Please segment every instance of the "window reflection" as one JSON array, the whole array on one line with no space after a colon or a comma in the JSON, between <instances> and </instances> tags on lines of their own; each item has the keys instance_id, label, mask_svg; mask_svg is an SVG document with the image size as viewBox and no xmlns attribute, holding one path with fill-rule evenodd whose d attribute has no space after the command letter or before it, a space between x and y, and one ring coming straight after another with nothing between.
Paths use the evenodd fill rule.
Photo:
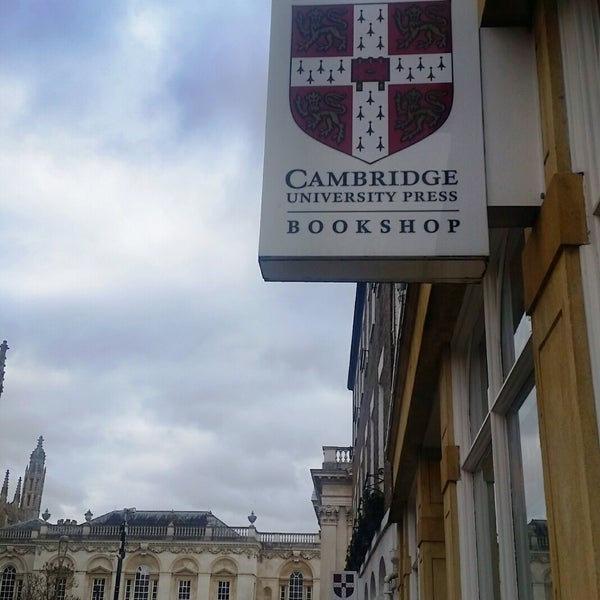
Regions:
<instances>
[{"instance_id":1,"label":"window reflection","mask_svg":"<svg viewBox=\"0 0 600 600\"><path fill-rule=\"evenodd\" d=\"M488 412L488 383L487 368L486 341L483 326L478 323L476 330L477 334L473 337L470 351L469 364L470 373L469 382L470 387L469 396L469 419L470 423L471 439L474 440Z\"/></svg>"},{"instance_id":2,"label":"window reflection","mask_svg":"<svg viewBox=\"0 0 600 600\"><path fill-rule=\"evenodd\" d=\"M525 400L514 416L511 423L512 451L513 491L514 497L513 502L520 597L530 600L552 599L551 573L546 510L543 481L543 477L536 395L534 387L528 394Z\"/></svg>"}]
</instances>

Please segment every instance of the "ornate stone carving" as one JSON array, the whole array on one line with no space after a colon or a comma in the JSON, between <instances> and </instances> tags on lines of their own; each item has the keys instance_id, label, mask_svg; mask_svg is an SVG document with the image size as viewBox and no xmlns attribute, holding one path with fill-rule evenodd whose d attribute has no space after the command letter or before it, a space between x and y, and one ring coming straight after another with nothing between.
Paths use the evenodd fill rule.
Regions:
<instances>
[{"instance_id":1,"label":"ornate stone carving","mask_svg":"<svg viewBox=\"0 0 600 600\"><path fill-rule=\"evenodd\" d=\"M310 551L312 550L294 551L283 549L270 549L262 551L262 557L267 560L277 558L286 560L293 559L302 559L308 561L320 558L320 551L318 550Z\"/></svg>"},{"instance_id":2,"label":"ornate stone carving","mask_svg":"<svg viewBox=\"0 0 600 600\"><path fill-rule=\"evenodd\" d=\"M339 508L329 505L319 508L319 519L322 524L335 524L338 522L339 514Z\"/></svg>"}]
</instances>

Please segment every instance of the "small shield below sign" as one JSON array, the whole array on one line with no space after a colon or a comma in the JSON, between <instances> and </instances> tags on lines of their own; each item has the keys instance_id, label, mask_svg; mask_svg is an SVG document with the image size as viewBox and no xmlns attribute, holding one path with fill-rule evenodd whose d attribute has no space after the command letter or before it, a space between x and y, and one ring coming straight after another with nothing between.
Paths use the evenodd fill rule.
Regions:
<instances>
[{"instance_id":1,"label":"small shield below sign","mask_svg":"<svg viewBox=\"0 0 600 600\"><path fill-rule=\"evenodd\" d=\"M332 600L346 599L357 600L358 596L357 592L358 574L352 571L345 571L341 572L334 572L332 575Z\"/></svg>"}]
</instances>

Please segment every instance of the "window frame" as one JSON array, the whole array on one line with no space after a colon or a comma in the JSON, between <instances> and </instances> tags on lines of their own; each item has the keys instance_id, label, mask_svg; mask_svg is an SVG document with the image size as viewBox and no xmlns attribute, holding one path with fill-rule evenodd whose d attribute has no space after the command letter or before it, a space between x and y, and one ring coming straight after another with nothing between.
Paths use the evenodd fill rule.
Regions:
<instances>
[{"instance_id":1,"label":"window frame","mask_svg":"<svg viewBox=\"0 0 600 600\"><path fill-rule=\"evenodd\" d=\"M192 596L192 589L193 587L191 578L178 578L177 583L177 600L191 600ZM184 589L182 594L182 588Z\"/></svg>"},{"instance_id":2,"label":"window frame","mask_svg":"<svg viewBox=\"0 0 600 600\"><path fill-rule=\"evenodd\" d=\"M125 580L125 586L123 600L155 600L158 596L158 577L147 564L142 564L137 567L134 573L129 575ZM139 590L142 583L142 579L144 580L143 585L143 589Z\"/></svg>"},{"instance_id":3,"label":"window frame","mask_svg":"<svg viewBox=\"0 0 600 600\"><path fill-rule=\"evenodd\" d=\"M228 577L227 579L218 579L217 581L216 596L216 600L231 600L231 592L232 588L231 581ZM223 590L227 590L224 595Z\"/></svg>"},{"instance_id":4,"label":"window frame","mask_svg":"<svg viewBox=\"0 0 600 600\"><path fill-rule=\"evenodd\" d=\"M17 573L16 568L12 565L7 565L3 570L0 579L0 600L14 600L17 587Z\"/></svg>"},{"instance_id":5,"label":"window frame","mask_svg":"<svg viewBox=\"0 0 600 600\"><path fill-rule=\"evenodd\" d=\"M107 578L103 576L92 576L91 587L90 600L105 600L107 587ZM101 587L101 594L97 596L97 589Z\"/></svg>"},{"instance_id":6,"label":"window frame","mask_svg":"<svg viewBox=\"0 0 600 600\"><path fill-rule=\"evenodd\" d=\"M460 521L459 542L461 557L461 580L465 597L478 598L483 591L479 589L478 570L477 531L475 525L475 502L473 496L475 472L491 447L494 473L494 489L500 594L502 600L518 598L516 547L512 495L512 473L508 431L511 412L517 411L527 395L522 390L534 385L533 355L530 329L525 328L524 343L518 343L515 334L523 331L513 325L520 315L514 315L510 334L515 345L512 365L507 365L506 358L512 354L506 351L508 330L506 318L506 303L510 288L506 283L506 269L514 258L514 237L523 234L522 230L495 230L491 237L492 252L488 268L482 282L468 287L452 341L452 363L453 395L455 399L454 420L456 442L464 452L461 465L462 475L457 488ZM469 413L471 385L470 380L471 340L479 334L474 330L483 311L483 326L481 334L485 334L486 342L488 389L488 407L482 423L475 436L471 438Z\"/></svg>"}]
</instances>

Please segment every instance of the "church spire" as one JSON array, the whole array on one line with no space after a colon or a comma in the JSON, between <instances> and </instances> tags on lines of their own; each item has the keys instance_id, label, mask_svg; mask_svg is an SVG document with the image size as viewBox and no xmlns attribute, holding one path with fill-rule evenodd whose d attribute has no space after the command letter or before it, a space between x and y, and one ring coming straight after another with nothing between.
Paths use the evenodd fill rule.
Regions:
<instances>
[{"instance_id":1,"label":"church spire","mask_svg":"<svg viewBox=\"0 0 600 600\"><path fill-rule=\"evenodd\" d=\"M23 491L20 504L24 520L38 518L40 510L46 470L45 465L46 454L43 448L43 437L40 435L36 449L31 453L29 465L27 466L23 483Z\"/></svg>"},{"instance_id":2,"label":"church spire","mask_svg":"<svg viewBox=\"0 0 600 600\"><path fill-rule=\"evenodd\" d=\"M9 470L7 470L2 488L0 492L0 503L6 503L7 501L8 496L9 474Z\"/></svg>"},{"instance_id":3,"label":"church spire","mask_svg":"<svg viewBox=\"0 0 600 600\"><path fill-rule=\"evenodd\" d=\"M21 491L22 479L23 478L19 477L18 481L13 500L13 503L18 504L20 500L21 496Z\"/></svg>"}]
</instances>

